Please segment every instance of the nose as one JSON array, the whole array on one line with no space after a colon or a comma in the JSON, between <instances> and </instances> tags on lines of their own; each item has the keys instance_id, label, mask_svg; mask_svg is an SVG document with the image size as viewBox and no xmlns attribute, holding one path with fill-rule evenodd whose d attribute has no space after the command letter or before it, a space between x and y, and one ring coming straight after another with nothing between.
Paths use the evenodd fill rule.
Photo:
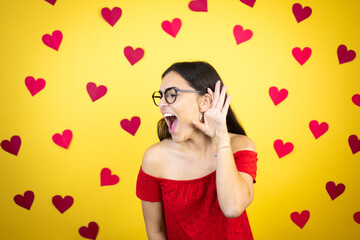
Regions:
<instances>
[{"instance_id":1,"label":"nose","mask_svg":"<svg viewBox=\"0 0 360 240\"><path fill-rule=\"evenodd\" d=\"M160 100L158 104L159 108L160 107L168 106L169 104L166 102L165 97L164 95Z\"/></svg>"}]
</instances>

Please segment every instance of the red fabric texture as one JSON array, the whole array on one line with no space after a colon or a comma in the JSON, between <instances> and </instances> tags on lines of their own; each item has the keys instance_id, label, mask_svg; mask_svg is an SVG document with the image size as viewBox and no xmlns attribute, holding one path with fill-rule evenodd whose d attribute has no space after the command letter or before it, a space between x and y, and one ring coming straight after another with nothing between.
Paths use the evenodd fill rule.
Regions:
<instances>
[{"instance_id":1,"label":"red fabric texture","mask_svg":"<svg viewBox=\"0 0 360 240\"><path fill-rule=\"evenodd\" d=\"M216 173L215 171L201 178L190 180L173 180L154 177L145 173L140 169L137 181L136 194L141 200L153 202L163 202L168 240L241 240L253 240L253 238L246 211L240 216L236 218L227 218L222 212L218 202L216 188ZM234 158L238 171L247 173L253 177L255 183L257 164L257 153L253 151L243 150L235 153Z\"/></svg>"}]
</instances>

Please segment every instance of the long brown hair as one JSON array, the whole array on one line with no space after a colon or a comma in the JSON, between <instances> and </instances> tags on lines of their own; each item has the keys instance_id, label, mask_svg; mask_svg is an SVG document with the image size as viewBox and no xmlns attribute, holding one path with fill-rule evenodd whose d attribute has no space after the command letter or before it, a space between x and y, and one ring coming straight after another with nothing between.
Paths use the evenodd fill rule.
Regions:
<instances>
[{"instance_id":1,"label":"long brown hair","mask_svg":"<svg viewBox=\"0 0 360 240\"><path fill-rule=\"evenodd\" d=\"M162 79L167 74L172 71L173 71L181 75L188 83L191 87L198 91L201 91L203 96L207 91L207 87L214 91L216 82L220 80L222 89L223 83L218 73L209 63L201 61L195 62L180 62L172 64L162 75ZM226 122L227 126L229 132L243 135L247 135L244 129L238 121L230 105L226 118ZM160 141L171 138L171 135L168 130L167 124L164 118L159 120L157 127L157 131Z\"/></svg>"}]
</instances>

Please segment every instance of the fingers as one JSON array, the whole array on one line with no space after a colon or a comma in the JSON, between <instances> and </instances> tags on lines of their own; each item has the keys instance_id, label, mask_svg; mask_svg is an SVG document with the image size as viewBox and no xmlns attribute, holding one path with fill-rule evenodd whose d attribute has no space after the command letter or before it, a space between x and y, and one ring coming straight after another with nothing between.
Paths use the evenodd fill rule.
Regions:
<instances>
[{"instance_id":1,"label":"fingers","mask_svg":"<svg viewBox=\"0 0 360 240\"><path fill-rule=\"evenodd\" d=\"M222 111L223 114L226 115L227 115L227 114L229 107L232 95L230 94L227 98L223 108Z\"/></svg>"},{"instance_id":2,"label":"fingers","mask_svg":"<svg viewBox=\"0 0 360 240\"><path fill-rule=\"evenodd\" d=\"M214 94L210 88L207 88L208 95L209 93L210 95L213 103Z\"/></svg>"},{"instance_id":3,"label":"fingers","mask_svg":"<svg viewBox=\"0 0 360 240\"><path fill-rule=\"evenodd\" d=\"M220 93L220 81L217 81L215 85L213 100L213 107L216 107L218 102L218 100Z\"/></svg>"},{"instance_id":4,"label":"fingers","mask_svg":"<svg viewBox=\"0 0 360 240\"><path fill-rule=\"evenodd\" d=\"M217 101L217 105L216 107L221 110L224 104L226 92L227 87L228 86L224 85L221 91L218 102Z\"/></svg>"},{"instance_id":5,"label":"fingers","mask_svg":"<svg viewBox=\"0 0 360 240\"><path fill-rule=\"evenodd\" d=\"M220 80L216 82L214 92L209 88L208 87L207 92L211 95L212 99L212 108L216 108L222 111L222 109L228 109L228 107L225 107L224 104L226 93L227 87L225 84L222 88L220 93L220 87L221 85ZM230 101L230 99L229 98L225 99Z\"/></svg>"}]
</instances>

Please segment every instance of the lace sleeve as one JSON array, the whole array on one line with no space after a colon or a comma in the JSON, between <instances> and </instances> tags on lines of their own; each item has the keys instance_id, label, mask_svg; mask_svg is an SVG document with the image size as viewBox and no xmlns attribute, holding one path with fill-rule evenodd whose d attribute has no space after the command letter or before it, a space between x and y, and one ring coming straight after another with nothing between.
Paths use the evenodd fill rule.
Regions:
<instances>
[{"instance_id":1,"label":"lace sleeve","mask_svg":"<svg viewBox=\"0 0 360 240\"><path fill-rule=\"evenodd\" d=\"M234 157L235 161L238 171L247 173L253 177L253 181L255 184L256 180L257 164L258 159L257 157L257 153L253 151L243 150L244 151L239 151L234 154Z\"/></svg>"},{"instance_id":2,"label":"lace sleeve","mask_svg":"<svg viewBox=\"0 0 360 240\"><path fill-rule=\"evenodd\" d=\"M154 202L158 202L162 201L162 196L160 184L156 178L150 175L149 175L142 171L141 167L138 175L136 189L136 194L138 198L145 201Z\"/></svg>"}]
</instances>

